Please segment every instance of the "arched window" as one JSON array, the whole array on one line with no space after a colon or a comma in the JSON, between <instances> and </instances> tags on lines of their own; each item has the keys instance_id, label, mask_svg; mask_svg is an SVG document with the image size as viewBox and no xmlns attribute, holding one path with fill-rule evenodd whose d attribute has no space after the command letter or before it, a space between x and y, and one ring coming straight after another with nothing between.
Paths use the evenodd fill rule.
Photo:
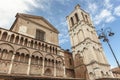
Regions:
<instances>
[{"instance_id":1,"label":"arched window","mask_svg":"<svg viewBox=\"0 0 120 80\"><path fill-rule=\"evenodd\" d=\"M33 54L31 58L31 63L34 64L35 64L35 56Z\"/></svg>"},{"instance_id":2,"label":"arched window","mask_svg":"<svg viewBox=\"0 0 120 80\"><path fill-rule=\"evenodd\" d=\"M69 58L69 64L72 65L72 60L73 59Z\"/></svg>"},{"instance_id":3,"label":"arched window","mask_svg":"<svg viewBox=\"0 0 120 80\"><path fill-rule=\"evenodd\" d=\"M85 18L83 12L81 12L81 14L83 18L84 22L85 20Z\"/></svg>"},{"instance_id":4,"label":"arched window","mask_svg":"<svg viewBox=\"0 0 120 80\"><path fill-rule=\"evenodd\" d=\"M8 33L6 32L5 31L2 35L1 41L2 40L6 40Z\"/></svg>"},{"instance_id":5,"label":"arched window","mask_svg":"<svg viewBox=\"0 0 120 80\"><path fill-rule=\"evenodd\" d=\"M33 40L31 40L30 47L33 48Z\"/></svg>"},{"instance_id":6,"label":"arched window","mask_svg":"<svg viewBox=\"0 0 120 80\"><path fill-rule=\"evenodd\" d=\"M23 41L24 41L23 37L21 37L20 42L21 45L23 45Z\"/></svg>"},{"instance_id":7,"label":"arched window","mask_svg":"<svg viewBox=\"0 0 120 80\"><path fill-rule=\"evenodd\" d=\"M16 36L15 43L18 44L19 38L19 36Z\"/></svg>"},{"instance_id":8,"label":"arched window","mask_svg":"<svg viewBox=\"0 0 120 80\"><path fill-rule=\"evenodd\" d=\"M47 66L47 58L45 58L45 66Z\"/></svg>"},{"instance_id":9,"label":"arched window","mask_svg":"<svg viewBox=\"0 0 120 80\"><path fill-rule=\"evenodd\" d=\"M101 75L104 76L103 70L102 72L101 70Z\"/></svg>"},{"instance_id":10,"label":"arched window","mask_svg":"<svg viewBox=\"0 0 120 80\"><path fill-rule=\"evenodd\" d=\"M54 46L53 48L53 54L54 52Z\"/></svg>"},{"instance_id":11,"label":"arched window","mask_svg":"<svg viewBox=\"0 0 120 80\"><path fill-rule=\"evenodd\" d=\"M29 59L29 55L28 53L25 57L25 63L28 63Z\"/></svg>"},{"instance_id":12,"label":"arched window","mask_svg":"<svg viewBox=\"0 0 120 80\"><path fill-rule=\"evenodd\" d=\"M44 52L44 44L42 44L42 49Z\"/></svg>"},{"instance_id":13,"label":"arched window","mask_svg":"<svg viewBox=\"0 0 120 80\"><path fill-rule=\"evenodd\" d=\"M52 68L54 65L54 60L52 59L51 64Z\"/></svg>"},{"instance_id":14,"label":"arched window","mask_svg":"<svg viewBox=\"0 0 120 80\"><path fill-rule=\"evenodd\" d=\"M51 60L49 59L48 58L47 66L51 66L50 65Z\"/></svg>"},{"instance_id":15,"label":"arched window","mask_svg":"<svg viewBox=\"0 0 120 80\"><path fill-rule=\"evenodd\" d=\"M87 22L88 22L88 18L86 14L85 17Z\"/></svg>"},{"instance_id":16,"label":"arched window","mask_svg":"<svg viewBox=\"0 0 120 80\"><path fill-rule=\"evenodd\" d=\"M50 45L50 54L52 51L52 49Z\"/></svg>"},{"instance_id":17,"label":"arched window","mask_svg":"<svg viewBox=\"0 0 120 80\"><path fill-rule=\"evenodd\" d=\"M75 17L77 22L79 21L78 15L79 14L75 13Z\"/></svg>"},{"instance_id":18,"label":"arched window","mask_svg":"<svg viewBox=\"0 0 120 80\"><path fill-rule=\"evenodd\" d=\"M57 54L57 47L55 50L55 54Z\"/></svg>"},{"instance_id":19,"label":"arched window","mask_svg":"<svg viewBox=\"0 0 120 80\"><path fill-rule=\"evenodd\" d=\"M39 57L37 55L35 58L35 64L39 64Z\"/></svg>"},{"instance_id":20,"label":"arched window","mask_svg":"<svg viewBox=\"0 0 120 80\"><path fill-rule=\"evenodd\" d=\"M8 58L6 59L11 60L13 55L13 51L9 51L8 56Z\"/></svg>"},{"instance_id":21,"label":"arched window","mask_svg":"<svg viewBox=\"0 0 120 80\"><path fill-rule=\"evenodd\" d=\"M25 41L24 45L27 46L28 42L28 39L25 39Z\"/></svg>"},{"instance_id":22,"label":"arched window","mask_svg":"<svg viewBox=\"0 0 120 80\"><path fill-rule=\"evenodd\" d=\"M7 59L8 55L8 52L5 48L2 52L2 59Z\"/></svg>"},{"instance_id":23,"label":"arched window","mask_svg":"<svg viewBox=\"0 0 120 80\"><path fill-rule=\"evenodd\" d=\"M41 50L41 43L38 44L38 49Z\"/></svg>"},{"instance_id":24,"label":"arched window","mask_svg":"<svg viewBox=\"0 0 120 80\"><path fill-rule=\"evenodd\" d=\"M45 50L47 53L47 45L45 45Z\"/></svg>"},{"instance_id":25,"label":"arched window","mask_svg":"<svg viewBox=\"0 0 120 80\"><path fill-rule=\"evenodd\" d=\"M73 18L71 16L71 24L73 27L74 23Z\"/></svg>"},{"instance_id":26,"label":"arched window","mask_svg":"<svg viewBox=\"0 0 120 80\"><path fill-rule=\"evenodd\" d=\"M40 57L39 62L39 63L42 67L42 63L43 59L44 58Z\"/></svg>"},{"instance_id":27,"label":"arched window","mask_svg":"<svg viewBox=\"0 0 120 80\"><path fill-rule=\"evenodd\" d=\"M20 57L20 56L19 52L16 52L15 56L14 61L19 61Z\"/></svg>"},{"instance_id":28,"label":"arched window","mask_svg":"<svg viewBox=\"0 0 120 80\"><path fill-rule=\"evenodd\" d=\"M109 76L109 74L110 73L106 72L106 75Z\"/></svg>"},{"instance_id":29,"label":"arched window","mask_svg":"<svg viewBox=\"0 0 120 80\"><path fill-rule=\"evenodd\" d=\"M13 35L15 34L12 34L10 40L10 42L13 42L15 36Z\"/></svg>"},{"instance_id":30,"label":"arched window","mask_svg":"<svg viewBox=\"0 0 120 80\"><path fill-rule=\"evenodd\" d=\"M21 62L25 62L25 56L23 52L20 57L20 60Z\"/></svg>"},{"instance_id":31,"label":"arched window","mask_svg":"<svg viewBox=\"0 0 120 80\"><path fill-rule=\"evenodd\" d=\"M35 41L35 46L34 46L36 50L37 48L37 41Z\"/></svg>"}]
</instances>

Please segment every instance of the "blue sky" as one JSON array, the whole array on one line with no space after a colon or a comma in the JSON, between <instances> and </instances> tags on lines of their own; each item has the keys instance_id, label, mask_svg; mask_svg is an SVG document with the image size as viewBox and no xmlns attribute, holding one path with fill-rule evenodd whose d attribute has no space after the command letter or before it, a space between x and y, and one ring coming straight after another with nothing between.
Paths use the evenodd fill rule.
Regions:
<instances>
[{"instance_id":1,"label":"blue sky","mask_svg":"<svg viewBox=\"0 0 120 80\"><path fill-rule=\"evenodd\" d=\"M120 61L120 24L120 0L2 0L0 3L0 27L8 29L10 28L15 18L16 13L26 13L34 15L42 16L45 18L52 24L60 31L59 38L59 42L60 46L64 49L71 49L71 45L70 44L68 30L67 26L66 17L74 8L77 4L80 4L81 8L83 9L90 14L96 30L98 30L102 28L110 27L115 34L114 36L109 38L111 45L120 64ZM117 65L107 44L102 42L102 43L107 59L112 67L118 66Z\"/></svg>"}]
</instances>

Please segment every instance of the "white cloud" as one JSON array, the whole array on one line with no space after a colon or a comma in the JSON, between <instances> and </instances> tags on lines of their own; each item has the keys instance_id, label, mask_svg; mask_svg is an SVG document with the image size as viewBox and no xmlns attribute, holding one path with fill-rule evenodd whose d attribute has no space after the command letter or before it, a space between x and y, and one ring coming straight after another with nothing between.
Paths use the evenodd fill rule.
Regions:
<instances>
[{"instance_id":1,"label":"white cloud","mask_svg":"<svg viewBox=\"0 0 120 80\"><path fill-rule=\"evenodd\" d=\"M62 45L69 41L68 36L69 38L69 35L65 33L61 33L60 35L59 33L59 44Z\"/></svg>"},{"instance_id":2,"label":"white cloud","mask_svg":"<svg viewBox=\"0 0 120 80\"><path fill-rule=\"evenodd\" d=\"M114 14L118 16L120 16L120 6L117 6L114 10Z\"/></svg>"},{"instance_id":3,"label":"white cloud","mask_svg":"<svg viewBox=\"0 0 120 80\"><path fill-rule=\"evenodd\" d=\"M107 9L112 9L113 8L113 4L109 2L111 1L109 0L105 0L104 5Z\"/></svg>"},{"instance_id":4,"label":"white cloud","mask_svg":"<svg viewBox=\"0 0 120 80\"><path fill-rule=\"evenodd\" d=\"M94 19L95 24L100 24L102 21L107 23L110 22L114 21L115 19L116 18L112 15L111 11L107 10L108 9L104 9L99 13L101 14L96 15Z\"/></svg>"},{"instance_id":5,"label":"white cloud","mask_svg":"<svg viewBox=\"0 0 120 80\"><path fill-rule=\"evenodd\" d=\"M3 0L1 1L0 2L0 27L3 27L9 29L13 22L15 18L14 15L15 17L16 13L20 12L18 13L24 13L29 12L33 9L36 8L40 8L38 9L44 10L45 6L42 4L49 3L47 1L49 0L39 0L41 1L37 0ZM46 8L49 7L48 5Z\"/></svg>"},{"instance_id":6,"label":"white cloud","mask_svg":"<svg viewBox=\"0 0 120 80\"><path fill-rule=\"evenodd\" d=\"M98 8L96 4L94 3L89 3L88 6L89 11L93 13L91 14L95 14L95 13Z\"/></svg>"},{"instance_id":7,"label":"white cloud","mask_svg":"<svg viewBox=\"0 0 120 80\"><path fill-rule=\"evenodd\" d=\"M59 42L60 45L62 45L69 41L68 39L61 39Z\"/></svg>"},{"instance_id":8,"label":"white cloud","mask_svg":"<svg viewBox=\"0 0 120 80\"><path fill-rule=\"evenodd\" d=\"M65 5L70 1L72 0L54 0L56 1L62 4L63 5Z\"/></svg>"},{"instance_id":9,"label":"white cloud","mask_svg":"<svg viewBox=\"0 0 120 80\"><path fill-rule=\"evenodd\" d=\"M116 19L114 18L116 17L110 16L108 18L107 17L105 22L109 23L110 22L114 21Z\"/></svg>"}]
</instances>

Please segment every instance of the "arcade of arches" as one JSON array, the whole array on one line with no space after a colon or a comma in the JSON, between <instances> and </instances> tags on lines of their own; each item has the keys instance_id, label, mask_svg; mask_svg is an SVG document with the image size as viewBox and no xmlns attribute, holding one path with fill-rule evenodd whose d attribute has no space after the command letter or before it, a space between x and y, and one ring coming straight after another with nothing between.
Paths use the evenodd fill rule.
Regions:
<instances>
[{"instance_id":1,"label":"arcade of arches","mask_svg":"<svg viewBox=\"0 0 120 80\"><path fill-rule=\"evenodd\" d=\"M16 34L12 32L5 31L1 29L0 32L0 41L1 39L0 46L0 72L6 74L17 74L28 75L49 76L61 77L65 75L63 74L65 69L64 64L63 57L57 55L57 46L55 46L50 44L44 43L39 42L41 41L34 41L32 38L30 42L29 40L31 39L23 36L21 37Z\"/></svg>"}]
</instances>

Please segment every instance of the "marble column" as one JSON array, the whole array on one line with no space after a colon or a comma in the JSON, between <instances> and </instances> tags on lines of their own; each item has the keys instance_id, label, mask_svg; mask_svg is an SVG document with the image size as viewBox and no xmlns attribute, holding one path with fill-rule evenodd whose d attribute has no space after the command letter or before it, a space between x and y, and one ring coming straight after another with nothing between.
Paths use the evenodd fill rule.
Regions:
<instances>
[{"instance_id":1,"label":"marble column","mask_svg":"<svg viewBox=\"0 0 120 80\"><path fill-rule=\"evenodd\" d=\"M56 62L54 62L54 77L56 77Z\"/></svg>"},{"instance_id":2,"label":"marble column","mask_svg":"<svg viewBox=\"0 0 120 80\"><path fill-rule=\"evenodd\" d=\"M13 54L10 65L9 69L8 74L11 74L13 65L14 60L15 56L14 52Z\"/></svg>"},{"instance_id":3,"label":"marble column","mask_svg":"<svg viewBox=\"0 0 120 80\"><path fill-rule=\"evenodd\" d=\"M45 63L44 64L45 60L43 57L42 69L42 77L44 75L44 71Z\"/></svg>"},{"instance_id":4,"label":"marble column","mask_svg":"<svg viewBox=\"0 0 120 80\"><path fill-rule=\"evenodd\" d=\"M28 66L27 75L31 74L30 73L30 69L31 63L31 57L30 55L28 62Z\"/></svg>"}]
</instances>

